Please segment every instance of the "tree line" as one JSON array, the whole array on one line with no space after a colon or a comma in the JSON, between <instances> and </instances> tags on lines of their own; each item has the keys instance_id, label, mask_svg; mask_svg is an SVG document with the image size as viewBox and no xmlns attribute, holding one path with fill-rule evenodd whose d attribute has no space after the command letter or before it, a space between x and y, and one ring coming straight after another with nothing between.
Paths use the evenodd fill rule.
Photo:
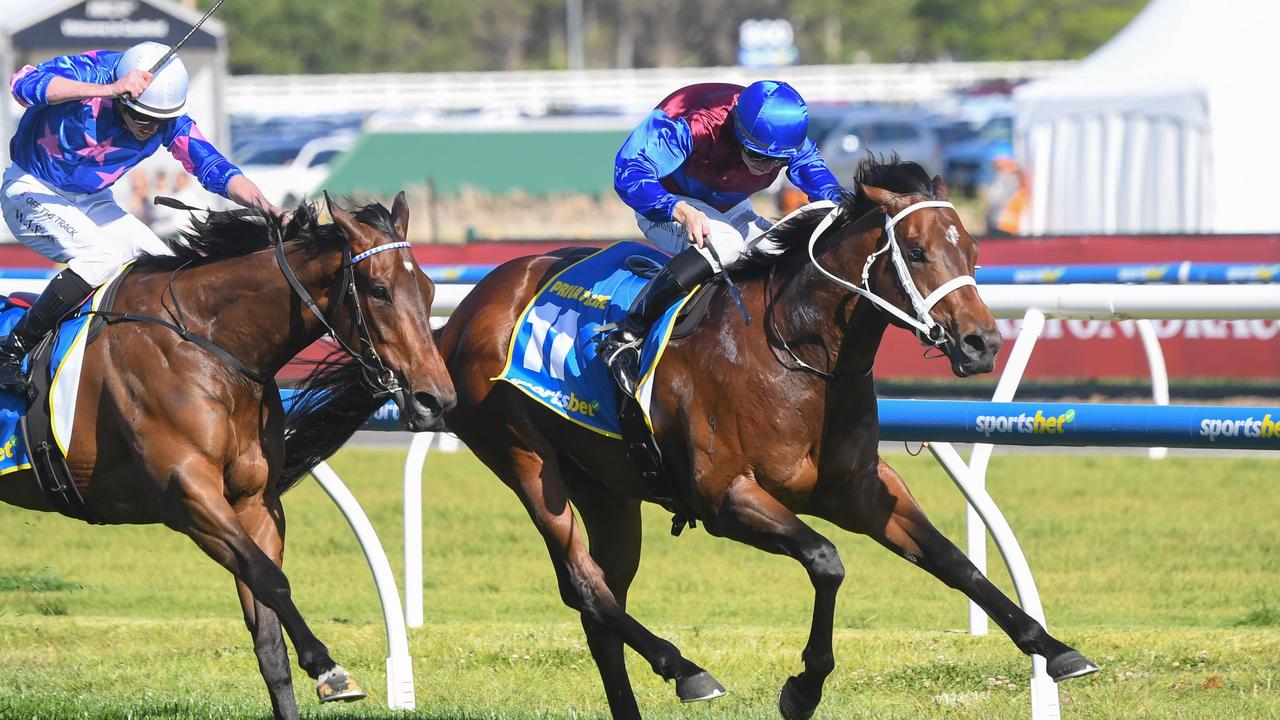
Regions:
<instances>
[{"instance_id":1,"label":"tree line","mask_svg":"<svg viewBox=\"0 0 1280 720\"><path fill-rule=\"evenodd\" d=\"M1147 0L583 0L583 43L586 68L720 66L737 64L739 24L746 19L784 18L792 22L800 63L902 62L1067 59L1082 57L1109 39L1145 5ZM356 2L301 0L256 0L225 3L217 15L228 27L231 71L238 74L267 74L555 69L566 67L566 0L363 0ZM202 10L213 0L200 0Z\"/></svg>"}]
</instances>

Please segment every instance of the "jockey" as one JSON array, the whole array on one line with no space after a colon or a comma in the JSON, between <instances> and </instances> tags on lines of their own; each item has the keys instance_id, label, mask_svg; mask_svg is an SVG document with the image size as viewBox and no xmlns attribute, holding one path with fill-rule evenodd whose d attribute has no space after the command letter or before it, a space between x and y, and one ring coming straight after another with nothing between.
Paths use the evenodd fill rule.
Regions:
<instances>
[{"instance_id":1,"label":"jockey","mask_svg":"<svg viewBox=\"0 0 1280 720\"><path fill-rule=\"evenodd\" d=\"M22 391L27 384L20 365L23 356L65 316L132 259L141 254L166 255L172 252L145 224L117 205L109 189L120 177L163 145L205 189L246 206L281 213L248 178L207 140L191 118L181 112L187 98L188 72L176 54L153 74L149 70L169 50L165 45L146 41L123 52L100 50L56 57L38 65L22 67L9 81L13 97L26 108L10 146L11 165L5 170L0 188L0 206L9 229L22 243L51 260L67 263L0 345L0 388Z\"/></svg>"},{"instance_id":2,"label":"jockey","mask_svg":"<svg viewBox=\"0 0 1280 720\"><path fill-rule=\"evenodd\" d=\"M812 200L839 200L847 193L827 167L813 141L807 137L808 109L803 99L789 84L764 80L747 86L716 83L696 84L680 89L664 99L629 136L615 158L614 186L621 199L635 211L639 227L650 243L674 256L643 288L616 332L603 339L599 350L622 389L633 395L639 364L639 348L647 332L671 301L712 277L721 264L732 266L748 249L771 256L783 249L760 238L772 225L755 214L749 196L770 186L785 165L789 179Z\"/></svg>"}]
</instances>

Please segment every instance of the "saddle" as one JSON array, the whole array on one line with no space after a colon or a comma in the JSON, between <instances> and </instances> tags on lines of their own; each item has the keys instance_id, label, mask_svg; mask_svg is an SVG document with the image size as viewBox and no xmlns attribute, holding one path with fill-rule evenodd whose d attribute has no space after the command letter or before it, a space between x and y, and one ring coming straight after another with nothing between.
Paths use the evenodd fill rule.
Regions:
<instances>
[{"instance_id":1,"label":"saddle","mask_svg":"<svg viewBox=\"0 0 1280 720\"><path fill-rule=\"evenodd\" d=\"M59 513L92 524L106 524L103 520L87 506L71 475L65 459L54 437L49 401L52 384L50 366L59 329L55 328L28 353L28 390L26 399L26 410L19 422L20 431L31 462L31 469L39 486ZM123 275L102 291L101 307L110 307L120 286ZM29 293L14 293L7 298L10 304L20 307L30 307L36 296ZM85 341L91 342L107 324L102 318L93 317Z\"/></svg>"}]
</instances>

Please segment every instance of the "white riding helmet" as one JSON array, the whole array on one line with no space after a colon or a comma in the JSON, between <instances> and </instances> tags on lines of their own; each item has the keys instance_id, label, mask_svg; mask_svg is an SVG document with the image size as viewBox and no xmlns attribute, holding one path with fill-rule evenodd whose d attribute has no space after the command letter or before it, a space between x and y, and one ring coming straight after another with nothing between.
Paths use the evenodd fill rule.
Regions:
<instances>
[{"instance_id":1,"label":"white riding helmet","mask_svg":"<svg viewBox=\"0 0 1280 720\"><path fill-rule=\"evenodd\" d=\"M163 119L176 117L181 113L187 98L189 82L189 75L181 59L175 54L154 73L151 83L140 97L121 98L125 105L143 115ZM154 42L143 42L130 48L123 54L116 67L115 76L117 80L134 70L148 71L170 49L166 45Z\"/></svg>"}]
</instances>

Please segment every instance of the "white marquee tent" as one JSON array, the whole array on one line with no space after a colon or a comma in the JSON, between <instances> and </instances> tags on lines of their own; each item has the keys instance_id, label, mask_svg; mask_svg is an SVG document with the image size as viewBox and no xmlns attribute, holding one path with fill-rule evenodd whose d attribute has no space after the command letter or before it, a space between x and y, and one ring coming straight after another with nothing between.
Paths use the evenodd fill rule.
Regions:
<instances>
[{"instance_id":1,"label":"white marquee tent","mask_svg":"<svg viewBox=\"0 0 1280 720\"><path fill-rule=\"evenodd\" d=\"M1280 190L1280 6L1276 0L1154 0L1120 33L1070 72L1025 86L1018 91L1015 145L1030 186L1030 200L1022 229L1029 234L1138 233L1252 233L1280 231L1280 211L1274 198Z\"/></svg>"}]
</instances>

